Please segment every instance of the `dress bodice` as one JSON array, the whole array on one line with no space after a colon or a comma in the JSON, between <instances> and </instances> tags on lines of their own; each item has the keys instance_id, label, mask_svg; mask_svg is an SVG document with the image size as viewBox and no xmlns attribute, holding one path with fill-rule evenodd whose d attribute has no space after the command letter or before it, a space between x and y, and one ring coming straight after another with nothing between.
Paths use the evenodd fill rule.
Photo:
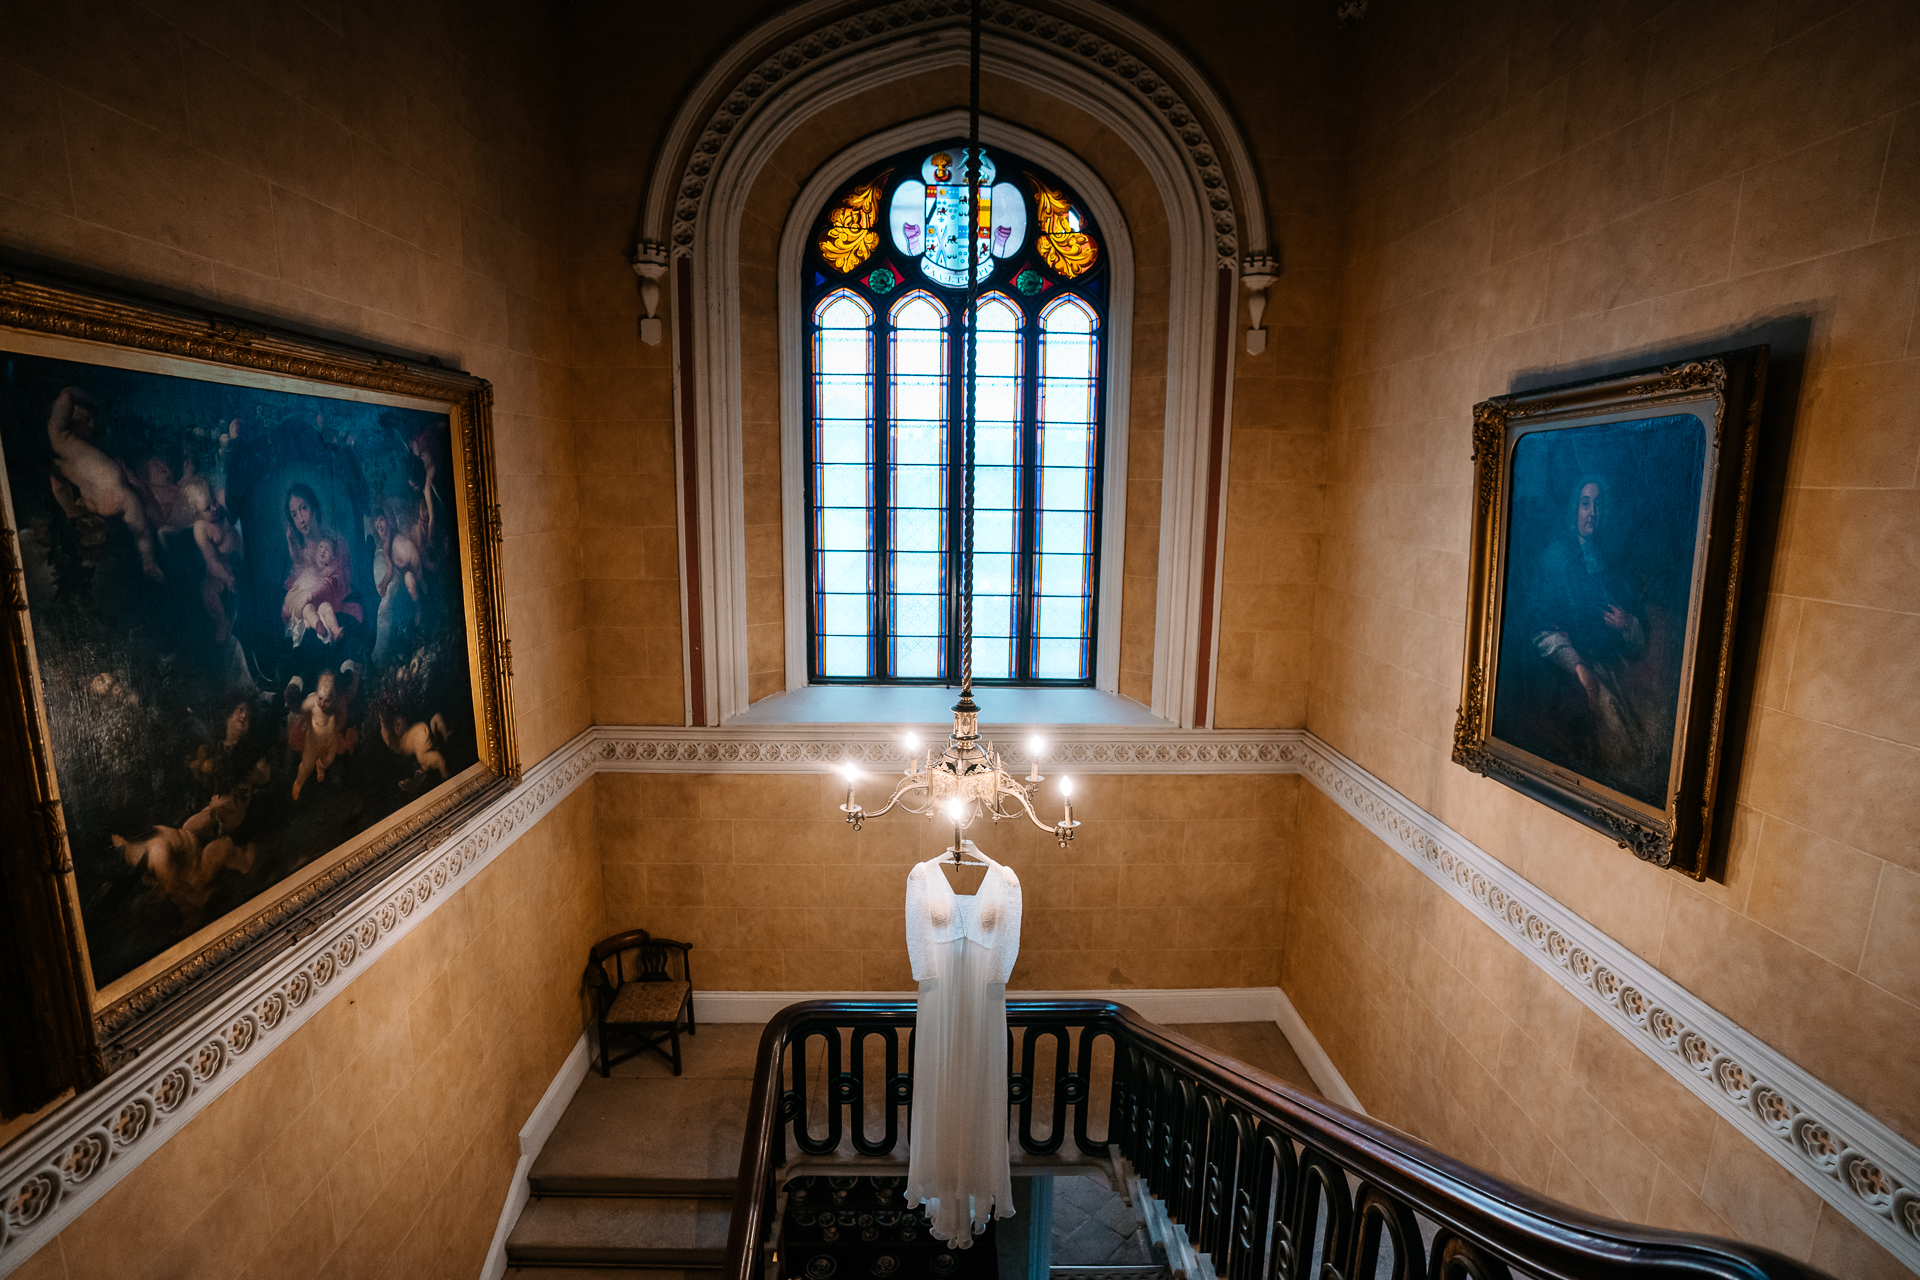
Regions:
<instances>
[{"instance_id":1,"label":"dress bodice","mask_svg":"<svg viewBox=\"0 0 1920 1280\"><path fill-rule=\"evenodd\" d=\"M940 857L917 865L909 872L906 902L906 927L909 956L915 981L926 981L939 976L941 948L935 945L967 940L991 952L987 981L1004 984L1009 978L1018 953L1022 889L1013 870L982 856L989 869L978 890L972 895L956 894L939 866Z\"/></svg>"}]
</instances>

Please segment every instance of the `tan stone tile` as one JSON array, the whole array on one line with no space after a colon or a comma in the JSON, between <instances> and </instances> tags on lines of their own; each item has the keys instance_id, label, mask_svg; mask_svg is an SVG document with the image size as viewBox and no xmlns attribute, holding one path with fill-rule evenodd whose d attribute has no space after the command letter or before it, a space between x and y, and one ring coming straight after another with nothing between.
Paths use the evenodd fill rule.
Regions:
<instances>
[{"instance_id":1,"label":"tan stone tile","mask_svg":"<svg viewBox=\"0 0 1920 1280\"><path fill-rule=\"evenodd\" d=\"M58 95L53 84L27 67L10 60L0 78L0 115L10 122L4 136L0 138L0 193L36 207L71 213L72 197Z\"/></svg>"},{"instance_id":2,"label":"tan stone tile","mask_svg":"<svg viewBox=\"0 0 1920 1280\"><path fill-rule=\"evenodd\" d=\"M1582 1009L1578 1042L1572 1061L1572 1076L1629 1131L1650 1149L1669 1173L1696 1192L1703 1182L1714 1131L1714 1114L1611 1025Z\"/></svg>"},{"instance_id":3,"label":"tan stone tile","mask_svg":"<svg viewBox=\"0 0 1920 1280\"><path fill-rule=\"evenodd\" d=\"M1808 1261L1832 1275L1861 1280L1904 1280L1912 1274L1909 1268L1844 1217L1830 1204L1823 1204Z\"/></svg>"},{"instance_id":4,"label":"tan stone tile","mask_svg":"<svg viewBox=\"0 0 1920 1280\"><path fill-rule=\"evenodd\" d=\"M1920 750L1781 713L1763 712L1755 727L1755 746L1749 754L1742 799L1757 809L1824 836L1909 867L1920 869L1920 853L1910 835L1920 822L1920 792L1907 783L1920 772ZM1855 801L1858 795L1875 795L1879 803L1863 806Z\"/></svg>"},{"instance_id":5,"label":"tan stone tile","mask_svg":"<svg viewBox=\"0 0 1920 1280\"><path fill-rule=\"evenodd\" d=\"M1807 1257L1824 1203L1750 1139L1718 1119L1701 1200L1726 1222L1736 1237L1764 1245L1795 1257Z\"/></svg>"},{"instance_id":6,"label":"tan stone tile","mask_svg":"<svg viewBox=\"0 0 1920 1280\"><path fill-rule=\"evenodd\" d=\"M1695 1188L1662 1163L1657 1168L1653 1189L1645 1220L1648 1225L1674 1230L1724 1237L1732 1237L1737 1234L1719 1214L1707 1207Z\"/></svg>"},{"instance_id":7,"label":"tan stone tile","mask_svg":"<svg viewBox=\"0 0 1920 1280\"><path fill-rule=\"evenodd\" d=\"M1501 262L1594 230L1651 201L1658 194L1671 114L1663 108L1570 153L1503 191L1498 195L1492 261Z\"/></svg>"},{"instance_id":8,"label":"tan stone tile","mask_svg":"<svg viewBox=\"0 0 1920 1280\"><path fill-rule=\"evenodd\" d=\"M1737 222L1741 227L1741 180L1736 175L1655 205L1581 238L1561 244L1552 251L1551 317L1560 318L1612 311L1659 296L1725 278ZM1569 354L1589 357L1608 354L1630 344L1613 335L1600 347L1569 347ZM1652 308L1633 315L1627 333L1652 322Z\"/></svg>"},{"instance_id":9,"label":"tan stone tile","mask_svg":"<svg viewBox=\"0 0 1920 1280\"><path fill-rule=\"evenodd\" d=\"M1909 234L1920 229L1920 107L1909 107L1896 116L1873 228L1873 238L1877 240Z\"/></svg>"},{"instance_id":10,"label":"tan stone tile","mask_svg":"<svg viewBox=\"0 0 1920 1280\"><path fill-rule=\"evenodd\" d=\"M1738 236L1733 249L1733 271L1743 274L1854 247L1868 241L1888 148L1892 120L1885 117L1743 173Z\"/></svg>"},{"instance_id":11,"label":"tan stone tile","mask_svg":"<svg viewBox=\"0 0 1920 1280\"><path fill-rule=\"evenodd\" d=\"M1910 102L1909 86L1920 71L1920 56L1905 9L1898 3L1880 2L1858 9L1844 22L1824 22L1789 39L1782 34L1764 55L1742 66L1730 67L1680 98L1675 105L1668 188L1678 191L1810 145Z\"/></svg>"},{"instance_id":12,"label":"tan stone tile","mask_svg":"<svg viewBox=\"0 0 1920 1280\"><path fill-rule=\"evenodd\" d=\"M1920 435L1906 409L1920 393L1920 360L1899 361L1831 370L1812 380L1803 393L1801 418L1804 444L1796 478L1802 485L1850 488L1910 488L1915 482L1916 458L1920 458Z\"/></svg>"},{"instance_id":13,"label":"tan stone tile","mask_svg":"<svg viewBox=\"0 0 1920 1280\"><path fill-rule=\"evenodd\" d=\"M1920 676L1899 656L1920 647L1920 616L1843 607L1810 601L1803 606L1796 652L1802 655L1796 664L1783 707L1795 715L1920 747Z\"/></svg>"},{"instance_id":14,"label":"tan stone tile","mask_svg":"<svg viewBox=\"0 0 1920 1280\"><path fill-rule=\"evenodd\" d=\"M1633 1211L1614 1204L1575 1166L1564 1150L1556 1146L1545 1189L1548 1196L1610 1219L1630 1216Z\"/></svg>"},{"instance_id":15,"label":"tan stone tile","mask_svg":"<svg viewBox=\"0 0 1920 1280\"><path fill-rule=\"evenodd\" d=\"M1777 934L1686 889L1674 894L1662 963L1663 972L1902 1133L1920 1132L1920 1118L1905 1090L1895 1083L1920 1073L1920 1021L1914 1018L1912 1005L1818 957Z\"/></svg>"},{"instance_id":16,"label":"tan stone tile","mask_svg":"<svg viewBox=\"0 0 1920 1280\"><path fill-rule=\"evenodd\" d=\"M1920 1005L1920 874L1888 864L1882 872L1859 969L1861 976L1913 1004Z\"/></svg>"},{"instance_id":17,"label":"tan stone tile","mask_svg":"<svg viewBox=\"0 0 1920 1280\"><path fill-rule=\"evenodd\" d=\"M1858 967L1884 862L1775 818L1768 818L1761 833L1758 860L1746 909L1749 916L1846 969Z\"/></svg>"},{"instance_id":18,"label":"tan stone tile","mask_svg":"<svg viewBox=\"0 0 1920 1280\"><path fill-rule=\"evenodd\" d=\"M267 1192L260 1161L256 1161L240 1170L230 1185L201 1212L171 1245L158 1252L139 1273L148 1280L202 1280L206 1277L236 1276L249 1265L266 1240L254 1227L267 1219Z\"/></svg>"}]
</instances>

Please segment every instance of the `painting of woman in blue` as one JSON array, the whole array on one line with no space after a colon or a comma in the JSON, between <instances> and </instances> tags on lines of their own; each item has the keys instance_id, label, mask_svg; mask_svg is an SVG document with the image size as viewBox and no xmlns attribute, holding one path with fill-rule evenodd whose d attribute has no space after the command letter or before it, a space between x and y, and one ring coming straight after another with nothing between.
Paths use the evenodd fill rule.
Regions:
<instances>
[{"instance_id":1,"label":"painting of woman in blue","mask_svg":"<svg viewBox=\"0 0 1920 1280\"><path fill-rule=\"evenodd\" d=\"M1664 807L1670 770L1695 550L1693 533L1700 492L1704 431L1696 416L1685 416L1529 433L1515 443L1507 586L1495 702L1494 736L1653 807Z\"/></svg>"},{"instance_id":2,"label":"painting of woman in blue","mask_svg":"<svg viewBox=\"0 0 1920 1280\"><path fill-rule=\"evenodd\" d=\"M44 702L94 982L102 990L359 837L478 760L460 553L455 537L451 423L444 413L26 354L0 354L0 436Z\"/></svg>"}]
</instances>

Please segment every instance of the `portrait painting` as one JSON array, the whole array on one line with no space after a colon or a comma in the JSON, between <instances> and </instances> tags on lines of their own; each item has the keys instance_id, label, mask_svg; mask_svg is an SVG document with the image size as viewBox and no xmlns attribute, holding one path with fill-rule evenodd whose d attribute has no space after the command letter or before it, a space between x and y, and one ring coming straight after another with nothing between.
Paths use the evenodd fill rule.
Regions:
<instances>
[{"instance_id":1,"label":"portrait painting","mask_svg":"<svg viewBox=\"0 0 1920 1280\"><path fill-rule=\"evenodd\" d=\"M1705 869L1717 734L1723 708L1739 556L1736 535L1744 526L1746 467L1764 362L1761 354L1734 355L1486 402L1476 409L1477 494L1474 583L1456 760L1605 831L1645 858L1698 873Z\"/></svg>"},{"instance_id":2,"label":"portrait painting","mask_svg":"<svg viewBox=\"0 0 1920 1280\"><path fill-rule=\"evenodd\" d=\"M1506 587L1493 727L1495 737L1656 808L1663 807L1672 762L1686 624L1697 559L1696 537L1707 429L1695 413L1526 432L1513 446Z\"/></svg>"},{"instance_id":3,"label":"portrait painting","mask_svg":"<svg viewBox=\"0 0 1920 1280\"><path fill-rule=\"evenodd\" d=\"M426 383L383 390L10 329L0 352L0 441L7 511L33 664L32 681L62 823L71 903L93 1007L102 1010L154 983L265 911L333 872L332 881L405 819L510 768L499 742L501 698L478 638L495 627L481 577L495 570L468 499L477 464L471 401Z\"/></svg>"}]
</instances>

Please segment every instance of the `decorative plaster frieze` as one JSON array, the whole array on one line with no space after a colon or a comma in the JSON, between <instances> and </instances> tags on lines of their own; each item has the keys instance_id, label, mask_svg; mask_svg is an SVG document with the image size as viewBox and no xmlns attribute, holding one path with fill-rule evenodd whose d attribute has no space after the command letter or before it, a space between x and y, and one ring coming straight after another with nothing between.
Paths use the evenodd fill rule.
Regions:
<instances>
[{"instance_id":1,"label":"decorative plaster frieze","mask_svg":"<svg viewBox=\"0 0 1920 1280\"><path fill-rule=\"evenodd\" d=\"M893 726L844 725L683 728L601 728L595 748L600 769L616 772L759 773L825 772L847 763L888 772L906 767L907 758ZM1061 725L1051 730L1039 763L1056 771L1069 768L1078 773L1298 773L1301 744L1285 731L1220 731ZM1016 735L996 744L1010 766L1031 763L1024 746ZM992 727L982 727L983 738L994 740Z\"/></svg>"},{"instance_id":2,"label":"decorative plaster frieze","mask_svg":"<svg viewBox=\"0 0 1920 1280\"><path fill-rule=\"evenodd\" d=\"M1303 730L1223 731L1065 726L1055 730L1041 763L1084 773L1299 773L1557 980L1717 1112L1907 1265L1920 1272L1920 1150L1340 753ZM523 783L197 1019L0 1149L0 1277L12 1271L215 1098L586 779L598 772L813 773L849 760L879 769L906 763L890 728L819 725L703 729L601 728L589 730L525 773ZM1008 743L1008 762L1027 762L1017 743Z\"/></svg>"},{"instance_id":3,"label":"decorative plaster frieze","mask_svg":"<svg viewBox=\"0 0 1920 1280\"><path fill-rule=\"evenodd\" d=\"M1872 1116L1688 992L1646 962L1375 777L1311 735L1304 735L1301 772L1323 792L1575 995L1578 999L1906 1265L1920 1272L1920 1151Z\"/></svg>"}]
</instances>

